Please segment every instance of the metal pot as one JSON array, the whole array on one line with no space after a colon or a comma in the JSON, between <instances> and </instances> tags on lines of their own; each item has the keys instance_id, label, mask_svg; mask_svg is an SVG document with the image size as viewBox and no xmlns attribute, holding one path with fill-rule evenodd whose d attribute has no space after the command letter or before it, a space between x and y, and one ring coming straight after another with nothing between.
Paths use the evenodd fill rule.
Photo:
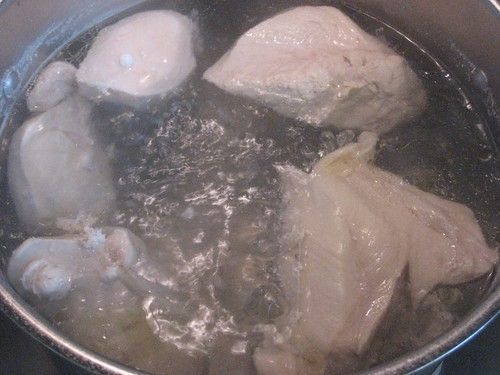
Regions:
<instances>
[{"instance_id":1,"label":"metal pot","mask_svg":"<svg viewBox=\"0 0 500 375\"><path fill-rule=\"evenodd\" d=\"M484 112L489 121L486 130L495 144L500 146L500 116L494 98L500 98L500 19L500 7L495 0L347 0L331 2L359 9L382 20L413 39L444 65L469 87L474 104ZM8 138L12 131L9 120L19 115L15 105L17 97L24 91L31 77L60 47L86 30L106 19L122 12L128 12L151 1L131 0L80 1L76 0L7 0L0 3L0 162L4 162ZM5 272L9 248L0 242L0 306L8 316L35 338L59 354L91 371L108 374L139 374L139 372L108 360L79 346L57 331L19 296L7 282ZM420 349L370 370L368 374L431 373L446 356L467 342L500 314L500 290L497 279L489 296L453 329ZM228 19L242 9L245 2L234 0L225 3L226 7L235 8L228 11ZM194 1L201 13L219 0L207 1ZM0 181L4 186L5 174L0 168ZM289 1L290 6L308 2ZM182 0L173 0L166 3L182 3Z\"/></svg>"}]
</instances>

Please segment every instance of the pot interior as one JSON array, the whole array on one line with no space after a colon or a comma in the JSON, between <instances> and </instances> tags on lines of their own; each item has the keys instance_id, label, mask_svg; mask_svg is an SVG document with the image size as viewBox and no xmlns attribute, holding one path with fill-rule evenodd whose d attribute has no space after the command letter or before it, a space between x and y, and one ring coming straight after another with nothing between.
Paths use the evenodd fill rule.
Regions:
<instances>
[{"instance_id":1,"label":"pot interior","mask_svg":"<svg viewBox=\"0 0 500 375\"><path fill-rule=\"evenodd\" d=\"M252 100L231 96L200 79L204 72L218 60L246 30L277 13L298 5L331 5L332 1L194 1L146 2L112 16L45 51L47 58L35 67L20 60L17 90L3 97L4 113L1 138L0 279L4 308L43 341L73 359L101 371L119 371L112 362L151 373L255 373L251 355L263 338L254 327L270 323L286 309L286 303L273 293L281 287L275 277L273 260L280 252L280 218L282 195L275 165L287 163L307 173L323 155L357 138L356 131L313 128L281 116ZM118 186L118 203L103 225L126 227L144 240L153 258L166 269L179 260L178 250L193 276L176 297L184 303L182 311L170 311L162 297L132 294L120 285L96 286L92 295L75 293L71 299L45 302L34 296L21 296L9 286L4 274L12 251L30 236L19 223L7 184L7 153L12 134L29 116L25 95L40 69L50 61L63 60L79 66L101 28L139 10L172 9L188 16L199 24L199 47L196 70L181 88L146 113L121 106L99 105L93 109L100 135L113 155L113 174ZM405 8L394 17L394 2L386 2L378 8L361 1L334 3L366 31L380 39L405 58L421 80L428 95L428 105L422 116L380 137L375 164L423 190L467 205L475 213L489 246L499 248L499 156L495 138L499 127L493 90L484 73L463 54L461 64L451 64L449 57L461 51L458 46L440 52L425 44L429 37L415 32L411 23L394 29ZM405 279L401 284L401 290L364 355L333 358L327 370L332 374L359 371L393 371L418 367L459 343L494 315L499 299L494 271L477 280L456 286L436 288L415 310L412 306ZM258 268L248 281L240 276L250 267ZM91 351L75 353L71 341ZM414 352L419 354L418 361L404 363ZM245 347L244 353L234 354L235 346ZM198 327L186 333L182 327L191 325ZM99 355L112 361L96 362ZM57 229L44 235L61 235ZM184 219L197 214L195 221ZM253 203L243 205L245 199Z\"/></svg>"}]
</instances>

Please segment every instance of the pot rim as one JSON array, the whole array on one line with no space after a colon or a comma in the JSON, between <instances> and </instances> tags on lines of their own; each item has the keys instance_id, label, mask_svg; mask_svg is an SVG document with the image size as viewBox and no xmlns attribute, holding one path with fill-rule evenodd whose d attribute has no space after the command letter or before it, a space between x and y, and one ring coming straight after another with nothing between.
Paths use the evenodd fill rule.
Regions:
<instances>
[{"instance_id":1,"label":"pot rim","mask_svg":"<svg viewBox=\"0 0 500 375\"><path fill-rule=\"evenodd\" d=\"M150 373L141 371L121 364L83 347L59 331L54 326L29 304L12 288L4 274L0 271L0 309L5 315L36 340L58 355L92 372L107 375L150 375ZM393 360L376 366L366 371L357 374L361 375L387 375L408 373L413 374L424 368L436 366L449 355L470 341L496 319L500 317L500 284L491 293L465 317L450 330L445 332L421 348L403 355ZM481 0L492 6L492 10L500 13L500 4L494 0ZM5 6L12 1L0 1L0 4ZM4 124L0 120L0 130Z\"/></svg>"},{"instance_id":2,"label":"pot rim","mask_svg":"<svg viewBox=\"0 0 500 375\"><path fill-rule=\"evenodd\" d=\"M2 275L0 281L0 309L21 328L35 339L57 354L84 368L96 373L114 375L144 375L149 373L119 364L76 343L60 332L18 295ZM500 287L497 287L483 302L474 309L458 324L421 348L406 354L392 361L381 364L367 371L359 373L365 375L382 375L410 373L415 372L422 368L437 365L447 356L467 343L471 340L500 315Z\"/></svg>"}]
</instances>

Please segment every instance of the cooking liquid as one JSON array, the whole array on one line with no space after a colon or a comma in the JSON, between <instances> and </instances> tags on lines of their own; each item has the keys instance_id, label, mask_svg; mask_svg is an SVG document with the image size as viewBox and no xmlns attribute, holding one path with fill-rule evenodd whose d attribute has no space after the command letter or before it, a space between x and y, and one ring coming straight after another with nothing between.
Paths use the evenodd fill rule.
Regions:
<instances>
[{"instance_id":1,"label":"cooking liquid","mask_svg":"<svg viewBox=\"0 0 500 375\"><path fill-rule=\"evenodd\" d=\"M356 139L357 133L326 128L318 129L284 117L249 100L232 96L201 79L201 75L250 27L280 11L294 5L292 1L257 1L234 9L225 3L207 7L191 1L174 9L198 19L200 26L200 46L197 70L179 90L146 113L109 105L96 106L99 129L112 156L119 198L117 207L102 224L126 227L146 241L149 259L140 266L143 276L164 286L160 290L149 293L132 292L118 282L76 289L65 300L55 302L36 299L31 302L62 331L86 347L122 363L153 373L186 374L255 374L250 356L262 338L262 327L288 311L273 261L285 249L280 243L281 184L275 166L287 163L307 172L324 155ZM495 208L499 206L498 180L494 175L495 152L484 133L484 119L452 76L433 59L393 29L363 14L342 9L367 31L380 37L406 58L423 81L429 97L429 106L420 118L381 137L376 158L376 165L399 175L424 190L466 204L474 211L490 244L497 245L496 231L499 223ZM421 346L458 322L485 294L490 279L486 278L460 287L437 288L416 310L412 308L404 285L366 355L339 358L332 354L327 373L343 373L368 368ZM95 28L65 48L57 58L79 64L97 32ZM27 235L6 228L0 240L12 248ZM15 222L12 211L2 213L1 223Z\"/></svg>"}]
</instances>

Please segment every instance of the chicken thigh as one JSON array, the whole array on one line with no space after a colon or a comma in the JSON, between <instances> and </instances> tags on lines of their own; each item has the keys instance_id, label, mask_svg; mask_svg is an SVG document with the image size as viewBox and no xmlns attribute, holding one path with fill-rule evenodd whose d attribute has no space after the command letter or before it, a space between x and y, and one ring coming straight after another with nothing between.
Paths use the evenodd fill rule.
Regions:
<instances>
[{"instance_id":1,"label":"chicken thigh","mask_svg":"<svg viewBox=\"0 0 500 375\"><path fill-rule=\"evenodd\" d=\"M31 238L27 240L13 252L8 264L8 276L11 283L21 292L29 292L41 298L56 300L64 298L75 285L82 284L85 279L95 279L109 282L121 277L125 270L135 264L144 251L145 246L141 240L128 230L117 227L108 227L100 229L88 229L87 233L62 237L44 238ZM130 280L129 276L126 281Z\"/></svg>"},{"instance_id":2,"label":"chicken thigh","mask_svg":"<svg viewBox=\"0 0 500 375\"><path fill-rule=\"evenodd\" d=\"M72 64L62 61L57 61L48 65L40 74L37 79L35 84L27 96L27 101L28 109L32 112L43 112L55 106L74 92L76 88L76 78L75 80L76 69Z\"/></svg>"},{"instance_id":3,"label":"chicken thigh","mask_svg":"<svg viewBox=\"0 0 500 375\"><path fill-rule=\"evenodd\" d=\"M9 185L19 219L32 233L47 224L52 224L59 218L73 219L82 214L97 216L105 212L114 203L115 193L108 159L101 148L92 127L90 103L84 99L74 95L40 115L26 121L15 133L10 146L8 163Z\"/></svg>"}]
</instances>

